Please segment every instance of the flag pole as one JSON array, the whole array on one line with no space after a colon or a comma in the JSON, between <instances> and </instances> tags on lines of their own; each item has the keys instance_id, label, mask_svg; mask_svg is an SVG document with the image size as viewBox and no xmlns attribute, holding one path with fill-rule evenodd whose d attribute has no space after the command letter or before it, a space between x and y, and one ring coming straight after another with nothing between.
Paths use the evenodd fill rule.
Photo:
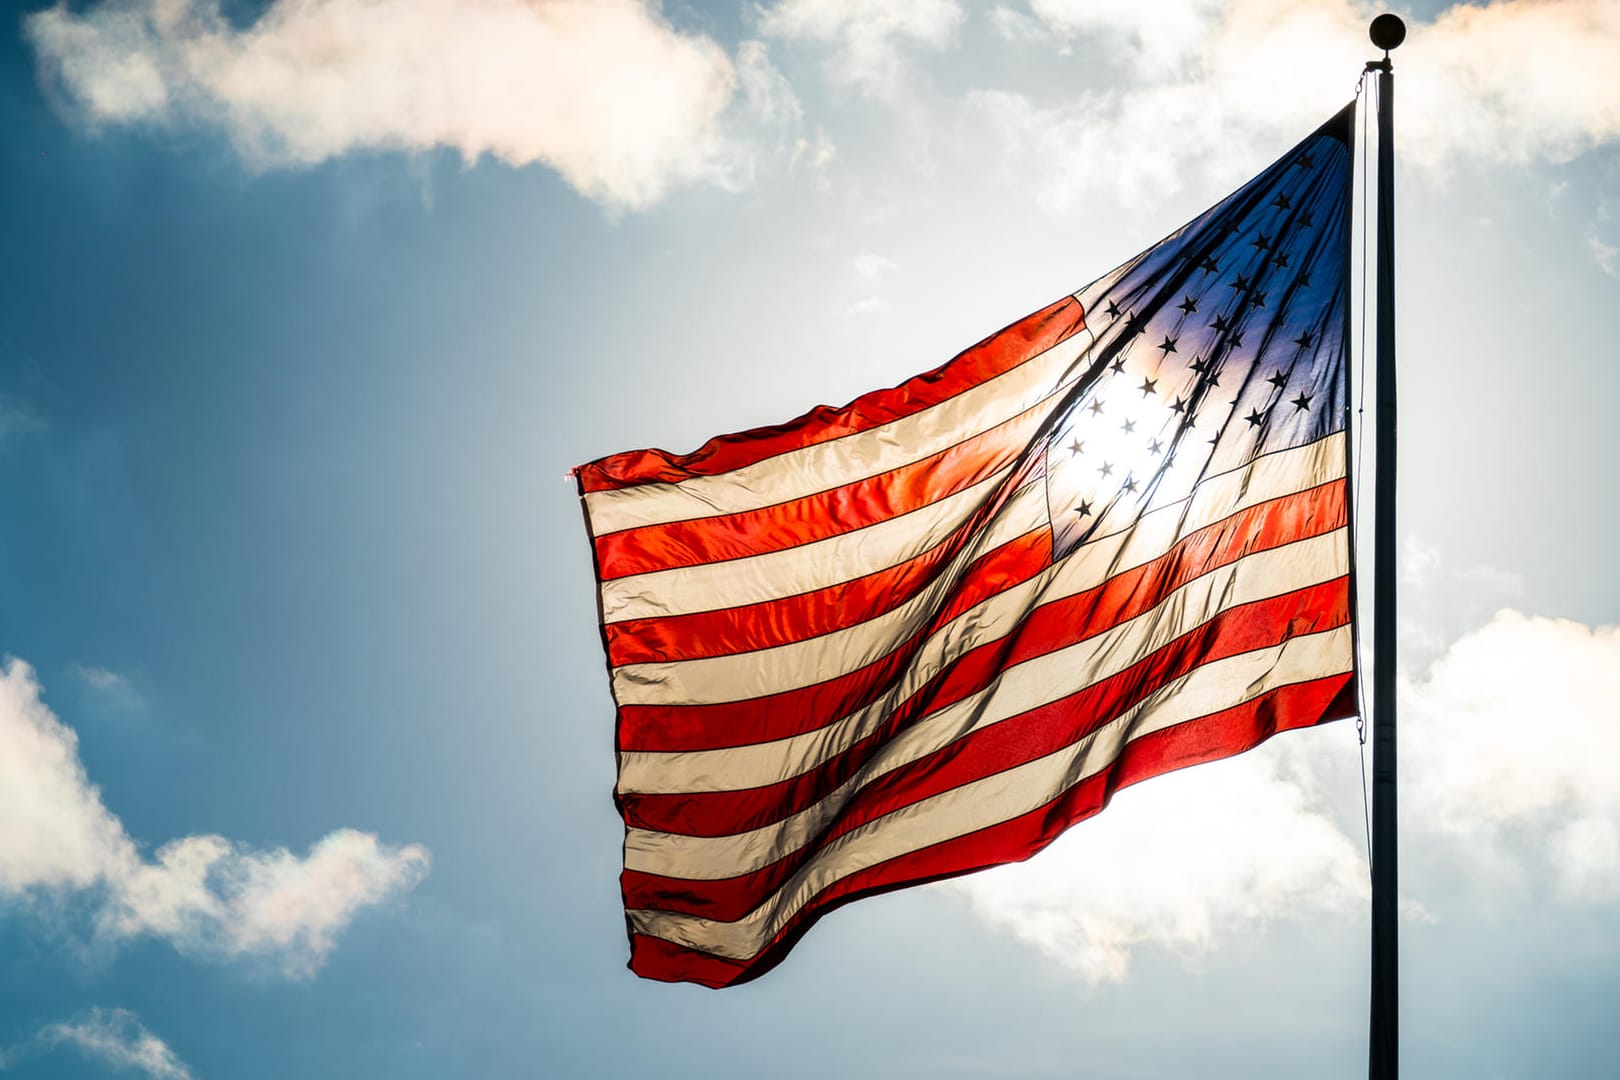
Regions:
<instances>
[{"instance_id":1,"label":"flag pole","mask_svg":"<svg viewBox=\"0 0 1620 1080\"><path fill-rule=\"evenodd\" d=\"M1396 379L1395 372L1393 71L1389 53L1405 39L1405 24L1394 14L1382 14L1373 20L1368 33L1374 45L1384 50L1383 59L1368 62L1366 70L1377 72L1376 359L1375 418L1376 461L1373 614L1373 764L1371 836L1372 928L1369 1059L1369 1080L1397 1080L1399 1067L1398 1016L1398 974L1396 722Z\"/></svg>"}]
</instances>

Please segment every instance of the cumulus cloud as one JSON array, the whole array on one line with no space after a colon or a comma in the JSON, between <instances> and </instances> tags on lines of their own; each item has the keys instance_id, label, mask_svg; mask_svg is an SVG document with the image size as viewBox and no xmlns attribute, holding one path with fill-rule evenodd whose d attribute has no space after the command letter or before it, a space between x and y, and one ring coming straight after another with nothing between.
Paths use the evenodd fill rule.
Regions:
<instances>
[{"instance_id":1,"label":"cumulus cloud","mask_svg":"<svg viewBox=\"0 0 1620 1080\"><path fill-rule=\"evenodd\" d=\"M1368 878L1360 846L1315 804L1321 802L1298 775L1282 775L1279 753L1258 752L1166 776L1120 793L1106 812L1078 826L1033 860L963 879L960 885L978 912L1092 983L1124 978L1134 950L1149 944L1191 955L1211 947L1217 935L1265 924L1277 918L1343 910L1368 893Z\"/></svg>"},{"instance_id":2,"label":"cumulus cloud","mask_svg":"<svg viewBox=\"0 0 1620 1080\"><path fill-rule=\"evenodd\" d=\"M1495 849L1495 855L1548 874L1560 896L1578 900L1620 900L1620 627L1597 627L1503 610L1484 626L1461 638L1418 679L1403 687L1403 752L1418 783L1407 783L1402 797L1412 821L1424 829Z\"/></svg>"},{"instance_id":3,"label":"cumulus cloud","mask_svg":"<svg viewBox=\"0 0 1620 1080\"><path fill-rule=\"evenodd\" d=\"M1196 56L1201 38L1208 32L1222 6L1221 0L1162 0L1150 5L1128 0L1029 0L1030 14L1060 36L1099 35L1107 39L1110 47L1127 49L1147 63L1146 70L1162 69L1166 65L1179 65Z\"/></svg>"},{"instance_id":4,"label":"cumulus cloud","mask_svg":"<svg viewBox=\"0 0 1620 1080\"><path fill-rule=\"evenodd\" d=\"M1100 188L1137 201L1175 190L1190 165L1235 179L1247 174L1258 155L1277 151L1349 98L1362 63L1375 52L1365 38L1372 7L1350 0L1174 0L1182 18L1166 19L1157 6L1097 0L1032 0L1030 12L1062 40L1099 42L1117 85L1061 104L1041 104L1022 94L992 88L969 95L969 114L1002 138L1022 170L1036 162L1038 196L1050 209L1065 210L1087 191ZM1409 20L1409 40L1397 56L1401 93L1399 128L1402 160L1442 173L1460 161L1561 161L1620 138L1620 7L1611 0L1506 0L1486 5L1456 4L1429 21Z\"/></svg>"},{"instance_id":5,"label":"cumulus cloud","mask_svg":"<svg viewBox=\"0 0 1620 1080\"><path fill-rule=\"evenodd\" d=\"M980 915L1092 982L1121 979L1137 949L1153 946L1192 956L1274 920L1361 909L1368 891L1354 730L1340 725L1283 737L1238 758L1162 777L1121 793L1109 810L1078 826L1039 857L953 882ZM1505 610L1452 645L1401 689L1403 846L1511 888L1494 897L1498 903L1611 903L1620 901L1620 627L1596 627ZM1403 897L1408 916L1446 908L1434 896Z\"/></svg>"},{"instance_id":6,"label":"cumulus cloud","mask_svg":"<svg viewBox=\"0 0 1620 1080\"><path fill-rule=\"evenodd\" d=\"M827 71L836 80L854 85L877 96L893 96L901 83L905 65L904 50L908 47L942 48L951 43L965 15L957 0L779 0L758 10L759 29L767 36L794 41L813 41L832 47Z\"/></svg>"},{"instance_id":7,"label":"cumulus cloud","mask_svg":"<svg viewBox=\"0 0 1620 1080\"><path fill-rule=\"evenodd\" d=\"M44 705L32 668L10 658L0 668L0 898L32 899L49 907L85 903L94 911L95 938L111 944L141 936L159 936L188 952L224 958L247 957L271 961L291 976L308 976L320 967L341 931L361 909L413 887L428 872L429 854L420 846L393 847L368 834L344 828L327 835L301 857L283 849L256 851L214 835L189 836L166 844L148 858L103 803L78 757L77 736Z\"/></svg>"},{"instance_id":8,"label":"cumulus cloud","mask_svg":"<svg viewBox=\"0 0 1620 1080\"><path fill-rule=\"evenodd\" d=\"M1611 0L1512 0L1484 5L1460 4L1444 10L1433 22L1414 25L1408 58L1403 47L1401 72L1411 92L1402 94L1402 111L1412 113L1402 151L1423 163L1442 164L1455 155L1501 160L1567 160L1588 149L1620 139L1620 5Z\"/></svg>"},{"instance_id":9,"label":"cumulus cloud","mask_svg":"<svg viewBox=\"0 0 1620 1080\"><path fill-rule=\"evenodd\" d=\"M224 131L253 167L308 164L353 151L454 149L470 162L486 154L514 165L547 164L588 197L614 208L645 207L681 183L744 186L773 142L780 157L824 163L832 152L825 132L805 137L802 105L759 41L742 41L731 56L712 37L674 27L656 0L274 0L246 27L231 23L220 0L96 0L84 7L60 2L23 20L46 80L72 111L93 125L209 125ZM1043 101L1004 86L969 91L961 137L994 147L1047 207L1062 211L1091 189L1105 188L1133 201L1174 191L1190 168L1236 180L1347 99L1370 48L1364 32L1373 8L1356 0L1029 0L1023 9L1002 3L985 12L983 28L1030 48L1087 49L1099 88L1062 101ZM1620 5L1611 0L1503 0L1451 6L1428 20L1412 20L1409 44L1400 52L1402 160L1443 172L1459 160L1560 161L1620 138ZM957 45L969 21L961 0L763 0L751 7L759 34L786 47L821 47L830 79L907 110L907 129L935 124L934 103L905 92L913 54ZM1601 264L1612 246L1598 238L1590 247Z\"/></svg>"},{"instance_id":10,"label":"cumulus cloud","mask_svg":"<svg viewBox=\"0 0 1620 1080\"><path fill-rule=\"evenodd\" d=\"M65 1046L75 1048L85 1057L113 1069L137 1071L156 1080L192 1080L193 1074L164 1041L145 1028L133 1013L122 1009L95 1009L73 1020L48 1025L27 1042L8 1053L0 1053L0 1068L6 1068L17 1059Z\"/></svg>"},{"instance_id":11,"label":"cumulus cloud","mask_svg":"<svg viewBox=\"0 0 1620 1080\"><path fill-rule=\"evenodd\" d=\"M743 53L736 66L714 40L672 28L653 0L273 0L251 25L237 28L223 13L220 0L101 0L79 10L62 3L26 17L24 26L48 79L83 117L95 124L212 124L226 131L245 161L257 167L314 163L349 151L455 149L469 162L487 154L514 165L546 163L583 194L614 207L641 207L656 201L674 184L700 180L731 184L748 165L746 152L726 133L727 112L740 83L749 103L783 109L782 87L772 83L762 49Z\"/></svg>"}]
</instances>

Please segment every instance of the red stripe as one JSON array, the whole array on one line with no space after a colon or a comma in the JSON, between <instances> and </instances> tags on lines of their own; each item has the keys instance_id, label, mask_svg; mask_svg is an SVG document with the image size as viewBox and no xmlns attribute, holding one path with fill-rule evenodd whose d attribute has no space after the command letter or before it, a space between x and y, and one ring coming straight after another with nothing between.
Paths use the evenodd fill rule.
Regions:
<instances>
[{"instance_id":1,"label":"red stripe","mask_svg":"<svg viewBox=\"0 0 1620 1080\"><path fill-rule=\"evenodd\" d=\"M1130 743L1110 768L1078 784L1048 804L1014 819L872 866L835 882L802 908L759 954L747 961L728 960L632 931L630 969L643 977L666 981L689 981L716 988L752 980L774 967L821 916L851 900L929 881L952 877L990 866L1023 860L1042 850L1067 828L1101 810L1118 789L1173 770L1245 752L1279 731L1309 726L1355 714L1351 675L1339 675L1278 688L1241 706L1147 735Z\"/></svg>"},{"instance_id":2,"label":"red stripe","mask_svg":"<svg viewBox=\"0 0 1620 1080\"><path fill-rule=\"evenodd\" d=\"M1090 637L1154 607L1171 591L1201 575L1252 553L1341 528L1345 521L1342 479L1254 506L1189 534L1159 558L1124 572L1080 594L1034 609L1016 633L979 647L984 663L955 666L971 671L975 689L1002 666L1049 650L1053 641L1072 643L1074 627ZM879 659L855 671L812 685L744 701L696 705L625 705L618 710L620 749L664 752L722 748L781 739L828 725L877 699L934 631L985 597L969 587L945 600L938 615ZM942 696L936 689L927 696L936 705Z\"/></svg>"},{"instance_id":3,"label":"red stripe","mask_svg":"<svg viewBox=\"0 0 1620 1080\"><path fill-rule=\"evenodd\" d=\"M576 471L581 493L614 489L655 482L676 483L699 476L719 475L786 452L872 429L927 409L1024 363L1079 332L1085 326L1081 305L1072 297L1067 297L1018 321L967 350L944 365L892 388L868 393L841 408L821 406L786 424L713 438L692 454L676 455L660 450L641 450L612 455L579 467Z\"/></svg>"},{"instance_id":4,"label":"red stripe","mask_svg":"<svg viewBox=\"0 0 1620 1080\"><path fill-rule=\"evenodd\" d=\"M808 718L820 726L838 705L840 694L871 695L881 691L929 631L922 626L910 639L898 641L891 652L860 670L816 686L752 699L763 717L777 717L777 723L802 724ZM629 706L619 706L617 731L619 749L657 749L672 738L681 738L680 730L666 731L665 725L688 723L693 709L708 710L727 706ZM978 536L1024 485L1041 472L1042 460L1036 457L1027 460L997 485L996 491L956 528L942 545L941 561L946 564ZM974 604L1014 583L1010 576L1028 569L1024 560L1003 561L1002 555L1019 555L1002 547L983 555L963 570L942 602L949 605L956 596L973 598ZM846 625L864 618L832 593ZM735 745L736 728L728 723L719 746ZM778 736L762 735L741 742L769 740ZM810 704L819 692L824 697L821 705ZM679 748L697 749L702 747L685 741ZM768 723L761 730L765 732L776 729Z\"/></svg>"},{"instance_id":5,"label":"red stripe","mask_svg":"<svg viewBox=\"0 0 1620 1080\"><path fill-rule=\"evenodd\" d=\"M1348 622L1344 578L1228 610L1146 655L1126 669L1102 680L1053 705L1108 720L1169 680L1180 677L1202 663L1275 644L1287 638ZM927 696L924 705L910 700L877 730L821 765L795 777L756 788L727 791L671 793L622 793L618 802L627 825L653 831L708 837L744 832L770 824L809 808L854 776L888 740L923 715L943 708L990 684L990 677L976 683L963 681L961 692ZM964 760L973 760L969 739L952 745ZM978 734L976 738L1008 729L1005 722ZM1053 752L1067 743L1050 743L1041 753ZM1054 649L1074 642L1070 640L1053 642Z\"/></svg>"},{"instance_id":6,"label":"red stripe","mask_svg":"<svg viewBox=\"0 0 1620 1080\"><path fill-rule=\"evenodd\" d=\"M1051 410L1045 401L1007 421L926 458L865 479L756 510L650 525L599 536L595 541L602 580L674 568L702 565L779 551L865 528L922 508L989 478L1019 456Z\"/></svg>"},{"instance_id":7,"label":"red stripe","mask_svg":"<svg viewBox=\"0 0 1620 1080\"><path fill-rule=\"evenodd\" d=\"M764 649L816 637L886 613L914 598L935 576L942 565L961 550L960 537L953 537L911 560L838 585L773 601L680 616L629 620L605 625L611 665L705 658ZM987 552L962 572L964 583L981 582L989 595L1026 580L1051 564L1051 531L1044 525Z\"/></svg>"},{"instance_id":8,"label":"red stripe","mask_svg":"<svg viewBox=\"0 0 1620 1080\"><path fill-rule=\"evenodd\" d=\"M764 901L821 850L849 832L914 803L1060 751L1112 721L1151 694L1203 664L1348 624L1348 579L1341 579L1284 596L1233 608L1120 673L1077 692L978 731L862 786L828 827L809 844L758 870L720 880L692 880L625 870L620 879L627 907L684 912L727 921L737 920Z\"/></svg>"}]
</instances>

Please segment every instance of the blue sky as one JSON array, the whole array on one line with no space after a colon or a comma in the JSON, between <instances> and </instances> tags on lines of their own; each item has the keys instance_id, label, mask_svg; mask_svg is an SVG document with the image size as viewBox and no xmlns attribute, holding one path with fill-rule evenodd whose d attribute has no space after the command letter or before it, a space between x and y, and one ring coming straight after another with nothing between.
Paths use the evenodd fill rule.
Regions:
<instances>
[{"instance_id":1,"label":"blue sky","mask_svg":"<svg viewBox=\"0 0 1620 1080\"><path fill-rule=\"evenodd\" d=\"M1084 0L787 0L758 4L400 0L99 0L8 9L0 67L0 491L0 902L0 1074L20 1077L683 1076L1356 1076L1364 1070L1367 929L1358 752L1352 723L1279 739L1251 755L1144 784L1030 864L866 901L831 915L765 980L723 993L639 982L624 969L610 705L571 465L635 445L678 449L899 381L1102 274L1255 173L1354 94L1371 10L1340 0L1184 0L1152 9ZM1608 1069L1620 957L1620 582L1611 563L1620 297L1620 9L1612 2L1414 4L1399 53L1402 422L1404 1050L1414 1075L1584 1077Z\"/></svg>"}]
</instances>

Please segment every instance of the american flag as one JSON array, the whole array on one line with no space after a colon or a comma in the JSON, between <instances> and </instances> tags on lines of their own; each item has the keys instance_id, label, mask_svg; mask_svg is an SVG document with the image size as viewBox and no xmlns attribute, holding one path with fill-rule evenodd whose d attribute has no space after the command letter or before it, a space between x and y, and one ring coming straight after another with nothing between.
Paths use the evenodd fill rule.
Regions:
<instances>
[{"instance_id":1,"label":"american flag","mask_svg":"<svg viewBox=\"0 0 1620 1080\"><path fill-rule=\"evenodd\" d=\"M1136 780L1247 750L1279 730L1309 726L1354 712L1347 480L1347 261L1352 115L1348 107L1240 190L1117 270L904 384L777 426L716 438L687 456L651 450L611 455L576 470L597 569L602 626L617 714L617 803L626 825L622 887L634 971L646 977L724 987L766 972L823 913L856 897L1029 857Z\"/></svg>"}]
</instances>

